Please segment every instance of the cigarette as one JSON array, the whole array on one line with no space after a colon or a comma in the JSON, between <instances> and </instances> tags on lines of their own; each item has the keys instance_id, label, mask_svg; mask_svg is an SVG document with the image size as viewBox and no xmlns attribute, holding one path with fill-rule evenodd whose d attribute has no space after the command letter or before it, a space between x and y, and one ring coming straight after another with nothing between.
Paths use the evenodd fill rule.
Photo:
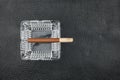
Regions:
<instances>
[{"instance_id":1,"label":"cigarette","mask_svg":"<svg viewBox=\"0 0 120 80\"><path fill-rule=\"evenodd\" d=\"M48 43L57 42L66 43L73 42L73 38L28 38L28 42L33 43Z\"/></svg>"}]
</instances>

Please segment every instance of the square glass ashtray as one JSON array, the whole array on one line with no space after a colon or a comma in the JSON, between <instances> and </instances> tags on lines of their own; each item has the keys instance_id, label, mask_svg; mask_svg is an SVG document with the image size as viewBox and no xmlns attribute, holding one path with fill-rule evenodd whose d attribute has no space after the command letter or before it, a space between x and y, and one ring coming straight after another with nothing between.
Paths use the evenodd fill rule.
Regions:
<instances>
[{"instance_id":1,"label":"square glass ashtray","mask_svg":"<svg viewBox=\"0 0 120 80\"><path fill-rule=\"evenodd\" d=\"M20 39L21 37L20 49L21 59L24 60L50 60L59 59L60 57L61 44L60 42L48 43L30 43L27 41L29 37L30 38L59 38L61 37L60 30L60 23L59 21L51 20L41 20L43 21L35 20L24 20L26 21L22 21L20 27Z\"/></svg>"}]
</instances>

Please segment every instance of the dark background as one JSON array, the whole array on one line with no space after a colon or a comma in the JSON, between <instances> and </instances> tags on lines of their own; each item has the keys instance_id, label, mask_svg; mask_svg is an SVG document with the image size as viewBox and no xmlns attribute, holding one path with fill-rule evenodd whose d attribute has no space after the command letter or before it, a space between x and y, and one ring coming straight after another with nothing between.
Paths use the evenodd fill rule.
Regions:
<instances>
[{"instance_id":1,"label":"dark background","mask_svg":"<svg viewBox=\"0 0 120 80\"><path fill-rule=\"evenodd\" d=\"M120 0L0 0L0 80L120 80ZM60 20L61 24L61 29L62 37L74 37L74 42L72 43L66 44L62 44L62 49L61 58L60 60L52 61L22 61L20 58L20 49L19 45L20 41L20 22L23 20Z\"/></svg>"}]
</instances>

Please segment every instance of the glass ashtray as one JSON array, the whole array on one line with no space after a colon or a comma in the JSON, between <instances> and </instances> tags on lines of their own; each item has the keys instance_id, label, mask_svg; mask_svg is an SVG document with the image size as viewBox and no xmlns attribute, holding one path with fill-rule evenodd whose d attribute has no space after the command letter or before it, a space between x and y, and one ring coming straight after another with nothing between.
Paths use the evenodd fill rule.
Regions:
<instances>
[{"instance_id":1,"label":"glass ashtray","mask_svg":"<svg viewBox=\"0 0 120 80\"><path fill-rule=\"evenodd\" d=\"M24 60L52 60L59 59L60 57L61 45L62 44L58 42L52 43L30 43L26 40L29 38L59 38L61 37L60 30L60 22L55 20L41 20L43 21L35 20L24 20L26 21L22 21L20 27L20 36L21 40L20 45L20 49L21 59Z\"/></svg>"}]
</instances>

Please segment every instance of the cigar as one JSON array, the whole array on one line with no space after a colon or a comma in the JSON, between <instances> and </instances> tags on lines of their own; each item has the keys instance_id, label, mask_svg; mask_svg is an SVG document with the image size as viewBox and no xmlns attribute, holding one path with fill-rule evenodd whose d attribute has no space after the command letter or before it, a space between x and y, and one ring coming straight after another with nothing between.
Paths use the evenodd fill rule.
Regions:
<instances>
[{"instance_id":1,"label":"cigar","mask_svg":"<svg viewBox=\"0 0 120 80\"><path fill-rule=\"evenodd\" d=\"M46 43L59 42L64 43L73 42L73 38L28 38L28 42L33 43Z\"/></svg>"}]
</instances>

